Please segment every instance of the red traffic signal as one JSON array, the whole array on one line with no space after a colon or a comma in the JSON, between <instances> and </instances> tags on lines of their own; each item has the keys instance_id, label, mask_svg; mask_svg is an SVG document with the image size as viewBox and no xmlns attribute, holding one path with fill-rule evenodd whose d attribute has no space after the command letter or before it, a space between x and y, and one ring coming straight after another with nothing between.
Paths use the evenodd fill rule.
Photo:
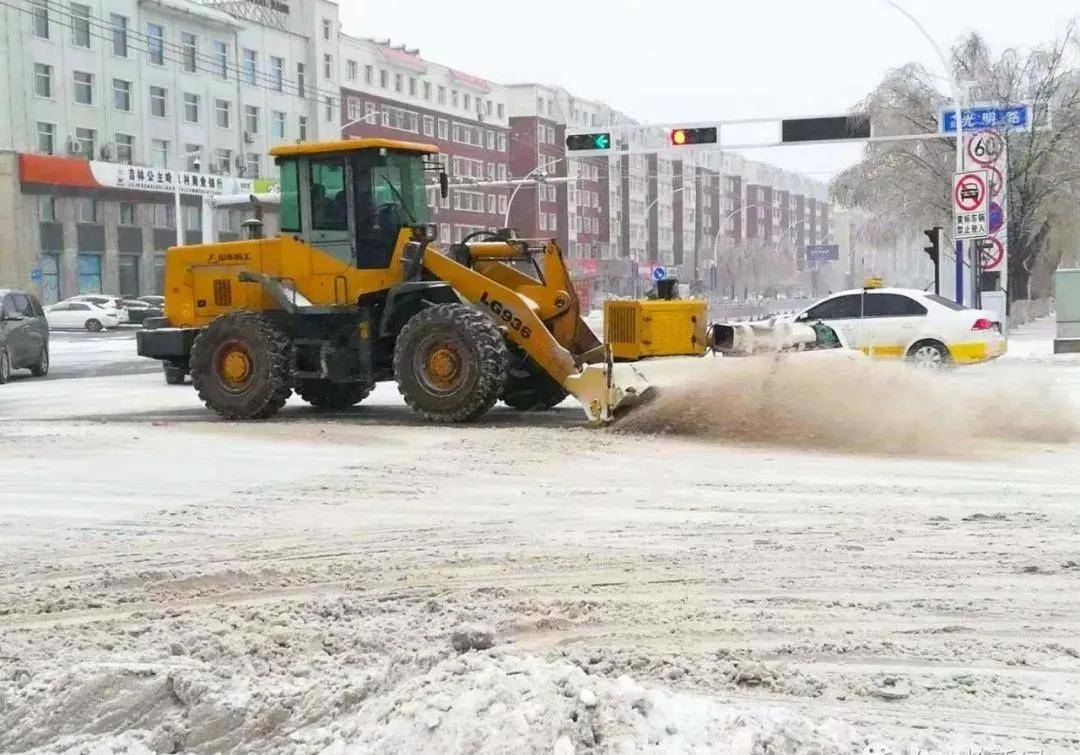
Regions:
<instances>
[{"instance_id":1,"label":"red traffic signal","mask_svg":"<svg viewBox=\"0 0 1080 755\"><path fill-rule=\"evenodd\" d=\"M676 146L680 146L702 144L715 144L717 141L717 127L706 127L704 128L680 128L674 129L669 132L669 137L672 145Z\"/></svg>"}]
</instances>

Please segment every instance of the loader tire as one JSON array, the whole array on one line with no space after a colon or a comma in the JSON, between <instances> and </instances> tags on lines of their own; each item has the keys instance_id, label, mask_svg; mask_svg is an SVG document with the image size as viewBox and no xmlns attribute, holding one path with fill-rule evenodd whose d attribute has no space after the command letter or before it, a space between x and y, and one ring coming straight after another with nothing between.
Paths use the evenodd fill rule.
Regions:
<instances>
[{"instance_id":1,"label":"loader tire","mask_svg":"<svg viewBox=\"0 0 1080 755\"><path fill-rule=\"evenodd\" d=\"M358 383L334 383L324 380L305 379L299 381L295 391L305 401L317 409L326 410L340 410L349 408L359 403L370 394L373 385Z\"/></svg>"},{"instance_id":2,"label":"loader tire","mask_svg":"<svg viewBox=\"0 0 1080 755\"><path fill-rule=\"evenodd\" d=\"M206 406L223 418L233 420L265 419L274 415L284 406L292 391L290 368L291 340L265 316L252 312L233 312L218 317L199 333L192 346L190 372L197 394Z\"/></svg>"},{"instance_id":3,"label":"loader tire","mask_svg":"<svg viewBox=\"0 0 1080 755\"><path fill-rule=\"evenodd\" d=\"M566 399L569 394L534 361L514 345L511 349L511 365L506 383L500 398L508 406L519 411L544 411L552 409Z\"/></svg>"},{"instance_id":4,"label":"loader tire","mask_svg":"<svg viewBox=\"0 0 1080 755\"><path fill-rule=\"evenodd\" d=\"M488 411L496 402L504 386L509 366L509 356L503 336L489 316L463 304L439 304L422 310L409 319L398 335L394 351L394 371L400 393L412 409L431 421L446 423L474 421Z\"/></svg>"}]
</instances>

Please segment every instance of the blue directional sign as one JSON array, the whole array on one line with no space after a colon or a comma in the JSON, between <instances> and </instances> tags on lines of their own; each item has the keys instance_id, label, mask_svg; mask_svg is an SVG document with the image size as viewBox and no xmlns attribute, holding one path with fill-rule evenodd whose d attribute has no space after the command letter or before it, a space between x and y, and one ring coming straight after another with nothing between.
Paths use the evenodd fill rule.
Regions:
<instances>
[{"instance_id":1,"label":"blue directional sign","mask_svg":"<svg viewBox=\"0 0 1080 755\"><path fill-rule=\"evenodd\" d=\"M656 266L653 270L652 275L653 279L657 281L664 280L667 274L665 268L661 266Z\"/></svg>"},{"instance_id":2,"label":"blue directional sign","mask_svg":"<svg viewBox=\"0 0 1080 755\"><path fill-rule=\"evenodd\" d=\"M1009 130L1029 130L1032 124L1032 110L1030 105L1024 104L1004 107L988 106L980 106L962 109L963 132L975 132L986 129ZM939 132L945 134L956 133L956 110L943 110L940 114L939 122L940 126Z\"/></svg>"},{"instance_id":3,"label":"blue directional sign","mask_svg":"<svg viewBox=\"0 0 1080 755\"><path fill-rule=\"evenodd\" d=\"M36 267L31 269L30 274L30 282L41 282L43 279L43 272L40 267Z\"/></svg>"},{"instance_id":4,"label":"blue directional sign","mask_svg":"<svg viewBox=\"0 0 1080 755\"><path fill-rule=\"evenodd\" d=\"M839 259L839 244L823 244L819 245L806 245L806 259L810 262L814 262L835 261Z\"/></svg>"}]
</instances>

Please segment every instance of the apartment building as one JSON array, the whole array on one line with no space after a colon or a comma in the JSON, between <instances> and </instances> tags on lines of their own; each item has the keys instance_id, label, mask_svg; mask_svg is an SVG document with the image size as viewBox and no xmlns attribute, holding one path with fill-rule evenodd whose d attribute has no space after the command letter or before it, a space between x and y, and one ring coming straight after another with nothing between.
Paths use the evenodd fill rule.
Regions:
<instances>
[{"instance_id":1,"label":"apartment building","mask_svg":"<svg viewBox=\"0 0 1080 755\"><path fill-rule=\"evenodd\" d=\"M5 69L0 76L0 134L0 180L11 199L2 210L19 221L0 230L0 273L3 283L36 289L45 301L100 290L132 296L161 290L164 249L175 243L177 222L187 243L199 242L210 223L217 223L223 239L237 236L237 212L222 212L203 218L208 195L248 191L259 181L272 182L275 170L266 153L275 143L332 137L338 133L338 6L326 0L268 4L181 0L89 0L62 3L51 0L11 0L0 12L0 47ZM175 193L182 196L182 218L175 218Z\"/></svg>"},{"instance_id":2,"label":"apartment building","mask_svg":"<svg viewBox=\"0 0 1080 755\"><path fill-rule=\"evenodd\" d=\"M431 222L436 224L439 240L444 243L458 242L472 233L504 227L512 188L504 184L511 172L510 132L506 88L483 78L423 59L417 50L383 40L355 38L343 34L340 49L343 66L340 115L343 135L350 137L375 136L436 144L451 182L449 197L441 199L433 187L430 193ZM551 224L558 222L555 208L550 209Z\"/></svg>"}]
</instances>

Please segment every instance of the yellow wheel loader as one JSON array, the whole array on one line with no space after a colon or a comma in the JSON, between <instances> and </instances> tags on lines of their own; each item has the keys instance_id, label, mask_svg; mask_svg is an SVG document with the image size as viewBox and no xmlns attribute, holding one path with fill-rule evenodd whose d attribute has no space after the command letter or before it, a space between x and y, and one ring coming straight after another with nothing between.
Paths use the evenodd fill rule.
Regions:
<instances>
[{"instance_id":1,"label":"yellow wheel loader","mask_svg":"<svg viewBox=\"0 0 1080 755\"><path fill-rule=\"evenodd\" d=\"M612 355L585 324L561 250L554 242L518 239L509 231L475 233L442 253L435 244L435 226L428 222L429 190L448 191L434 146L383 139L288 144L272 150L280 171L279 236L265 239L254 224L252 239L172 248L166 257L165 314L138 333L138 354L163 360L173 372L188 372L205 405L226 419L266 419L280 410L293 391L315 407L336 409L362 402L377 381L395 380L407 404L430 421L461 422L478 419L500 399L518 410L546 409L573 394L593 422L609 421L616 410L643 398L649 389L632 371L617 381ZM693 323L694 349L705 349L704 317Z\"/></svg>"}]
</instances>

